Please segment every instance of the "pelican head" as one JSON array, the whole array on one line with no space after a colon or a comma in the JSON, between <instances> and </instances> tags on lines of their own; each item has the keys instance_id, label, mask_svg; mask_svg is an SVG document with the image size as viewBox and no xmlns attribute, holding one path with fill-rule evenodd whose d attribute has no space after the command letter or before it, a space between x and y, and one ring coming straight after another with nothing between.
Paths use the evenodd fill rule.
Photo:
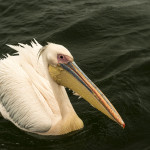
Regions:
<instances>
[{"instance_id":1,"label":"pelican head","mask_svg":"<svg viewBox=\"0 0 150 150\"><path fill-rule=\"evenodd\" d=\"M74 59L70 52L64 47L64 46L51 43L47 43L49 44L44 47L43 47L40 53L44 59L43 59L45 63L48 68L47 69L50 76L58 85L66 87L77 93L80 96L87 101L94 107L116 122L124 128L125 124L119 114L114 107L106 97L99 89L83 72L77 65L74 61Z\"/></svg>"}]
</instances>

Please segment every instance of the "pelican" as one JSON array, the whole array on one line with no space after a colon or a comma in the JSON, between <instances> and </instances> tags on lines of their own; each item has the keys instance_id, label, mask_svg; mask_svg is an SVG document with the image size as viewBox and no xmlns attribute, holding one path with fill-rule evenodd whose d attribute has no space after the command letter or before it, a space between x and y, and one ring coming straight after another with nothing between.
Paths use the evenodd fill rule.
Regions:
<instances>
[{"instance_id":1,"label":"pelican","mask_svg":"<svg viewBox=\"0 0 150 150\"><path fill-rule=\"evenodd\" d=\"M87 101L94 107L103 113L111 119L116 122L124 128L125 124L119 114L114 107L102 92L98 88L82 71L75 62L73 57L69 51L64 46L52 43L48 43L46 46L42 46L35 40L31 42L31 45L23 44L19 43L19 46L7 45L17 51L13 56L7 54L6 57L0 60L0 114L6 119L12 122L16 126L22 130L32 133L43 135L59 135L66 134L73 131L81 129L84 127L83 121L79 118L70 102L67 94L65 88L68 88L75 92L75 94L80 96Z\"/></svg>"}]
</instances>

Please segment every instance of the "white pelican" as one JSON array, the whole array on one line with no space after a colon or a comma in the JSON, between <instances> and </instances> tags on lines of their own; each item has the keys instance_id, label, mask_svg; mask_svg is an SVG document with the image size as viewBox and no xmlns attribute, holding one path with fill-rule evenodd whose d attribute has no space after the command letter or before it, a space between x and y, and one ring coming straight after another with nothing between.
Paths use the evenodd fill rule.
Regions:
<instances>
[{"instance_id":1,"label":"white pelican","mask_svg":"<svg viewBox=\"0 0 150 150\"><path fill-rule=\"evenodd\" d=\"M31 42L31 46L22 44L19 44L19 46L7 45L16 50L17 54L14 56L6 55L8 56L0 61L0 113L5 119L9 120L19 128L25 131L37 134L44 135L59 135L64 134L83 128L83 123L74 110L71 104L65 89L65 86L75 92L90 103L91 105L99 110L106 115L111 119L115 121L119 124L124 128L125 124L116 110L106 97L104 95L95 85L81 70L74 61L73 57L70 53L64 46L56 44L50 43L43 47L35 40L35 42Z\"/></svg>"}]
</instances>

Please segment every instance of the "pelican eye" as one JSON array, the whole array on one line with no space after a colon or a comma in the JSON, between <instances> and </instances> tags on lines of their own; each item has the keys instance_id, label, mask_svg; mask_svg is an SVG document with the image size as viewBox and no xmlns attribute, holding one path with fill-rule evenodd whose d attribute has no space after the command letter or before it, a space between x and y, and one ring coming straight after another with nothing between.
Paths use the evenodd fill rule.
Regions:
<instances>
[{"instance_id":1,"label":"pelican eye","mask_svg":"<svg viewBox=\"0 0 150 150\"><path fill-rule=\"evenodd\" d=\"M64 58L61 54L60 58L63 59Z\"/></svg>"}]
</instances>

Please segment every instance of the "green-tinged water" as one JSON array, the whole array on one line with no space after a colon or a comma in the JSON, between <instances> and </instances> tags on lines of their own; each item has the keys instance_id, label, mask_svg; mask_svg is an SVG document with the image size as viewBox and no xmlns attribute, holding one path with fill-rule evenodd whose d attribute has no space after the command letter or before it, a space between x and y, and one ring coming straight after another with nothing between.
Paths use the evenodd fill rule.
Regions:
<instances>
[{"instance_id":1,"label":"green-tinged water","mask_svg":"<svg viewBox=\"0 0 150 150\"><path fill-rule=\"evenodd\" d=\"M34 38L44 46L47 42L52 42L61 44L68 48L74 57L76 62L80 67L90 78L105 94L116 108L127 125L124 130L114 122L92 107L82 99L78 100L69 90L68 92L70 99L77 113L84 122L85 126L82 130L64 136L48 137L34 136L20 130L10 122L0 118L0 150L18 149L19 150L80 150L150 150L150 1L148 0L75 0L33 0L29 1L21 0L0 0L0 54L2 58L5 53L11 54L15 52L6 46L6 44L29 43Z\"/></svg>"}]
</instances>

